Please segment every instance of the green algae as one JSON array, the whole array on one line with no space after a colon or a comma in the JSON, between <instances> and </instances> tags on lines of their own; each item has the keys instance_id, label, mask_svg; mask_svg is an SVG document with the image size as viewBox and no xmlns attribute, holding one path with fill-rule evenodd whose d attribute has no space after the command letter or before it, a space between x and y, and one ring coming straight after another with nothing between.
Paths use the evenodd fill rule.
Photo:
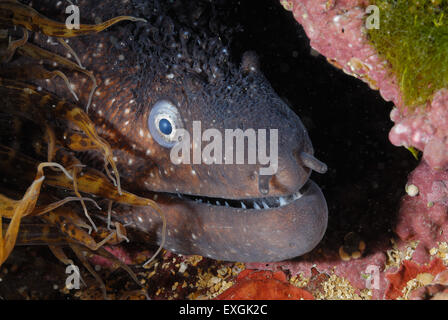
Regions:
<instances>
[{"instance_id":1,"label":"green algae","mask_svg":"<svg viewBox=\"0 0 448 320\"><path fill-rule=\"evenodd\" d=\"M406 147L406 148L413 156L416 160L419 160L419 151L415 148L411 146L412 147Z\"/></svg>"},{"instance_id":2,"label":"green algae","mask_svg":"<svg viewBox=\"0 0 448 320\"><path fill-rule=\"evenodd\" d=\"M369 39L380 55L390 63L392 71L396 76L403 95L404 103L412 109L426 104L437 90L448 87L448 0L372 0L371 4L378 6L380 10L380 28L368 30Z\"/></svg>"}]
</instances>

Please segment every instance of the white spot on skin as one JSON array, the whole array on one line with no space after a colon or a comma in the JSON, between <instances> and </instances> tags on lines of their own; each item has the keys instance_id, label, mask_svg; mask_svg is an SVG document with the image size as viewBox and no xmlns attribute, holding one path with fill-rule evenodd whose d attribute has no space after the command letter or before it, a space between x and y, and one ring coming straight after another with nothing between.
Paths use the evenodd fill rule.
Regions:
<instances>
[{"instance_id":1,"label":"white spot on skin","mask_svg":"<svg viewBox=\"0 0 448 320\"><path fill-rule=\"evenodd\" d=\"M141 128L139 131L140 138L141 136L143 139L144 135L144 132Z\"/></svg>"},{"instance_id":2,"label":"white spot on skin","mask_svg":"<svg viewBox=\"0 0 448 320\"><path fill-rule=\"evenodd\" d=\"M128 165L132 165L133 163L133 159L129 159L128 161Z\"/></svg>"},{"instance_id":3,"label":"white spot on skin","mask_svg":"<svg viewBox=\"0 0 448 320\"><path fill-rule=\"evenodd\" d=\"M192 234L192 239L196 240L197 238L198 237L194 234Z\"/></svg>"}]
</instances>

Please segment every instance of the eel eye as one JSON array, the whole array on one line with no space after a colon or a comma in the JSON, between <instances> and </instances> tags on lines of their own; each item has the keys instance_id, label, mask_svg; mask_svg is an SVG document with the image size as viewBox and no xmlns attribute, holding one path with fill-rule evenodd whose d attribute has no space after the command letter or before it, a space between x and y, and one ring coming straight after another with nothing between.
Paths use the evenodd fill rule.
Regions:
<instances>
[{"instance_id":1,"label":"eel eye","mask_svg":"<svg viewBox=\"0 0 448 320\"><path fill-rule=\"evenodd\" d=\"M160 132L161 132L166 135L170 135L172 133L173 129L172 130L172 125L169 119L163 118L159 120L159 128Z\"/></svg>"},{"instance_id":2,"label":"eel eye","mask_svg":"<svg viewBox=\"0 0 448 320\"><path fill-rule=\"evenodd\" d=\"M174 104L167 100L160 100L154 104L149 116L148 122L148 126L151 134L155 141L162 146L167 148L171 148L178 141L176 135L177 130L183 127L180 115L177 109Z\"/></svg>"}]
</instances>

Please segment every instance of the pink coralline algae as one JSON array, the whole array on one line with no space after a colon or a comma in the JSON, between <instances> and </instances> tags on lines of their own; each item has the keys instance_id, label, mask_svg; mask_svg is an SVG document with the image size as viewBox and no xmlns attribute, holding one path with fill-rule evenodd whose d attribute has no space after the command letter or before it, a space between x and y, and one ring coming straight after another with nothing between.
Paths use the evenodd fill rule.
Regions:
<instances>
[{"instance_id":1,"label":"pink coralline algae","mask_svg":"<svg viewBox=\"0 0 448 320\"><path fill-rule=\"evenodd\" d=\"M448 90L444 89L436 93L432 101L423 110L407 114L394 109L391 113L391 119L396 123L389 135L390 141L397 146L413 146L423 151L423 159L434 169L447 169L448 163L448 147L447 143L448 139Z\"/></svg>"},{"instance_id":2,"label":"pink coralline algae","mask_svg":"<svg viewBox=\"0 0 448 320\"><path fill-rule=\"evenodd\" d=\"M379 57L374 48L368 43L365 25L366 9L370 2L363 0L343 0L339 1L331 0L282 0L281 2L285 8L291 10L295 18L303 27L310 41L312 47L327 58L329 62L341 69L346 73L354 76L366 82L374 89L378 89L385 100L392 101L398 106L402 106L402 99L396 79L390 72L386 62Z\"/></svg>"},{"instance_id":3,"label":"pink coralline algae","mask_svg":"<svg viewBox=\"0 0 448 320\"><path fill-rule=\"evenodd\" d=\"M414 196L405 196L402 200L395 231L402 241L406 241L415 240L419 241L419 247L417 253L414 258L421 262L427 261L429 257L429 249L436 247L439 243L448 242L448 216L447 212L448 200L448 171L433 171L426 162L422 161L418 167L408 176L408 185L416 186L418 189L418 195Z\"/></svg>"},{"instance_id":4,"label":"pink coralline algae","mask_svg":"<svg viewBox=\"0 0 448 320\"><path fill-rule=\"evenodd\" d=\"M309 38L312 47L327 58L329 62L346 72L366 82L374 89L378 89L382 97L387 101L392 101L397 108L392 111L391 118L395 123L389 135L390 141L397 146L414 147L422 151L424 160L434 169L447 169L448 162L448 90L441 90L435 94L433 100L418 111L410 110L404 103L396 77L391 73L387 62L382 59L368 41L365 23L369 1L359 0L281 0L282 5L292 12L297 21L302 25Z\"/></svg>"}]
</instances>

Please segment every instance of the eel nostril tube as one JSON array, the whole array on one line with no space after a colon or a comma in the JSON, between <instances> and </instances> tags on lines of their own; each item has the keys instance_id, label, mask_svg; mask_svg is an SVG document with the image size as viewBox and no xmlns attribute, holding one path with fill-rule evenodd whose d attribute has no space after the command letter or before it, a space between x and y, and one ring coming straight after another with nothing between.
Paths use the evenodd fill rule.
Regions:
<instances>
[{"instance_id":1,"label":"eel nostril tube","mask_svg":"<svg viewBox=\"0 0 448 320\"><path fill-rule=\"evenodd\" d=\"M328 168L326 164L322 162L310 154L305 152L301 152L299 157L302 162L304 166L309 168L316 172L321 173L321 174L326 173Z\"/></svg>"},{"instance_id":2,"label":"eel nostril tube","mask_svg":"<svg viewBox=\"0 0 448 320\"><path fill-rule=\"evenodd\" d=\"M258 184L259 192L264 195L265 195L269 193L269 184L272 177L271 175L261 175L260 173L258 180Z\"/></svg>"}]
</instances>

